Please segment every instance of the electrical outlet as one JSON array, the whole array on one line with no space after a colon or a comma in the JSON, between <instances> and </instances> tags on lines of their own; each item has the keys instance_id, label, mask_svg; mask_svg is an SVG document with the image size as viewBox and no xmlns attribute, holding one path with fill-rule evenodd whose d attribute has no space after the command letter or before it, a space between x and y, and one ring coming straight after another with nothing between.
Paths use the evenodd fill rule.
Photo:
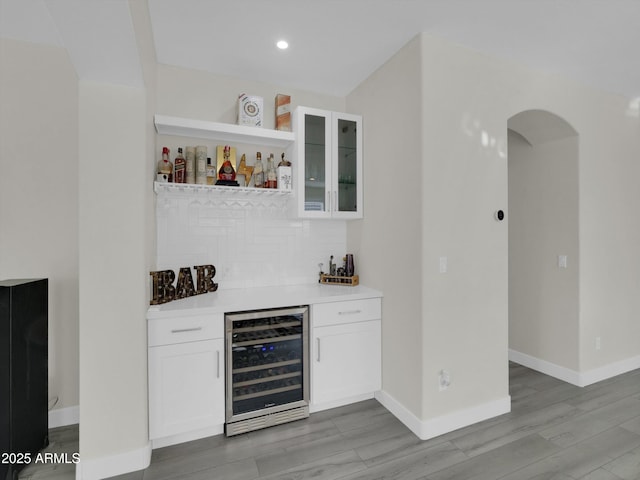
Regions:
<instances>
[{"instance_id":1,"label":"electrical outlet","mask_svg":"<svg viewBox=\"0 0 640 480\"><path fill-rule=\"evenodd\" d=\"M443 369L444 370L440 370L439 375L439 391L441 391L445 390L449 387L451 383L450 374L448 371Z\"/></svg>"},{"instance_id":2,"label":"electrical outlet","mask_svg":"<svg viewBox=\"0 0 640 480\"><path fill-rule=\"evenodd\" d=\"M601 350L601 336L600 338L599 336L595 338L595 349L597 350Z\"/></svg>"}]
</instances>

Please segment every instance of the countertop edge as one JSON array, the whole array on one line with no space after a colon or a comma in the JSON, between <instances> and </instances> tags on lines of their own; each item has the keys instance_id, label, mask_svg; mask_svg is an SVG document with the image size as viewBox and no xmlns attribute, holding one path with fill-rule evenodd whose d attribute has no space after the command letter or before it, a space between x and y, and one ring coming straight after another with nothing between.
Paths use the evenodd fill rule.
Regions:
<instances>
[{"instance_id":1,"label":"countertop edge","mask_svg":"<svg viewBox=\"0 0 640 480\"><path fill-rule=\"evenodd\" d=\"M315 284L307 285L257 287L222 290L175 301L160 305L153 305L148 308L146 317L149 321L158 319L199 315L218 314L229 312L233 312L325 303L383 297L382 292L362 285L354 286L335 286Z\"/></svg>"}]
</instances>

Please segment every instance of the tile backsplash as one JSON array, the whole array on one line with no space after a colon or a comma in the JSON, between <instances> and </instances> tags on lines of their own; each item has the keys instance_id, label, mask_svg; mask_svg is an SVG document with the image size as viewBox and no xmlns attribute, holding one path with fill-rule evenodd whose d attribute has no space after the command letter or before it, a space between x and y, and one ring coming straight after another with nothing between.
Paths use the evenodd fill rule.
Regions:
<instances>
[{"instance_id":1,"label":"tile backsplash","mask_svg":"<svg viewBox=\"0 0 640 480\"><path fill-rule=\"evenodd\" d=\"M313 283L318 281L319 263L323 263L323 270L328 271L329 256L334 255L334 261L339 264L346 251L346 222L342 220L310 220L291 217L287 198L265 197L258 200L224 199L205 196L171 196L158 196L156 209L157 221L157 268L177 271L182 267L206 264L213 264L217 270L214 279L221 289Z\"/></svg>"}]
</instances>

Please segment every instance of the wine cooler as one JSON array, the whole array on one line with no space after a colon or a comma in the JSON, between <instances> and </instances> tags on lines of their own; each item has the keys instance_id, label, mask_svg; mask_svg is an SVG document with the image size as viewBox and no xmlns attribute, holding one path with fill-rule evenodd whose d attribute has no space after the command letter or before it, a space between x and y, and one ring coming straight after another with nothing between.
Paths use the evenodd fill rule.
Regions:
<instances>
[{"instance_id":1,"label":"wine cooler","mask_svg":"<svg viewBox=\"0 0 640 480\"><path fill-rule=\"evenodd\" d=\"M225 314L226 343L226 435L230 436L309 417L308 316L308 306L233 313Z\"/></svg>"}]
</instances>

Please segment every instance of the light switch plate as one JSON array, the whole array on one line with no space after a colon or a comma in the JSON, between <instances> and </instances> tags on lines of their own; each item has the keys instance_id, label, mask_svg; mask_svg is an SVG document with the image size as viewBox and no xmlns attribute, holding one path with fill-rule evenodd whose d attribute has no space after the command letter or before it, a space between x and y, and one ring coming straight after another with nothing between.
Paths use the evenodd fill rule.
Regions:
<instances>
[{"instance_id":1,"label":"light switch plate","mask_svg":"<svg viewBox=\"0 0 640 480\"><path fill-rule=\"evenodd\" d=\"M447 271L447 258L445 255L444 257L440 257L439 262L439 272L442 273L446 273Z\"/></svg>"},{"instance_id":2,"label":"light switch plate","mask_svg":"<svg viewBox=\"0 0 640 480\"><path fill-rule=\"evenodd\" d=\"M558 266L561 268L567 268L567 256L565 255L559 255L558 258Z\"/></svg>"}]
</instances>

